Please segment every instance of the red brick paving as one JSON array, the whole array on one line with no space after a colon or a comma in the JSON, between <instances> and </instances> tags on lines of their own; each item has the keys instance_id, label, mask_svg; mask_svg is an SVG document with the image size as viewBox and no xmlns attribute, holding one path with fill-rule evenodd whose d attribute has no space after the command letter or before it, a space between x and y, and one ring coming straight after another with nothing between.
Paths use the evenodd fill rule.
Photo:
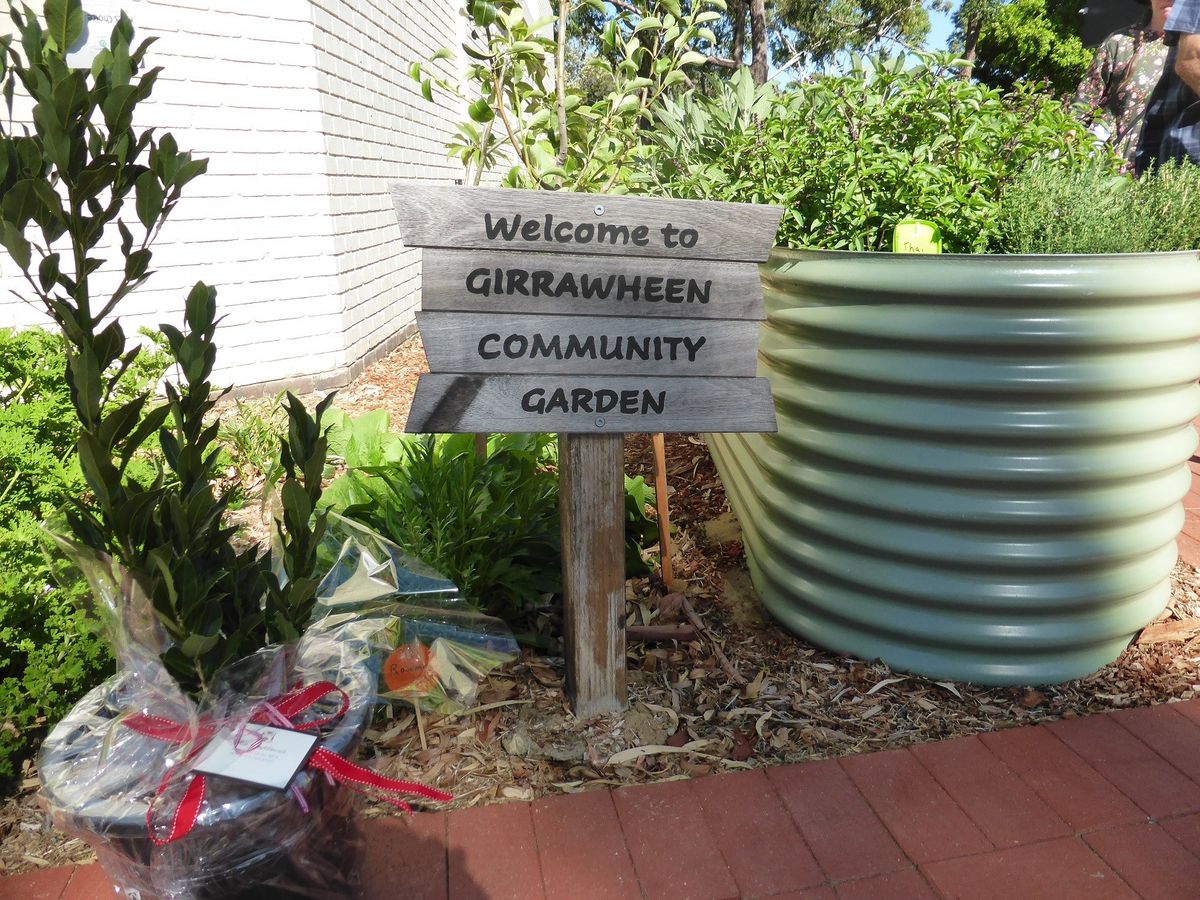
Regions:
<instances>
[{"instance_id":1,"label":"red brick paving","mask_svg":"<svg viewBox=\"0 0 1200 900\"><path fill-rule=\"evenodd\" d=\"M1169 900L1200 897L1200 765L1200 705L1200 700L1143 710L1120 712L877 754L577 795L365 823L368 839L362 896L369 898L546 898L556 900L770 897L774 900L1107 900L1112 897ZM95 900L114 896L99 868L45 870L0 880L0 900Z\"/></svg>"},{"instance_id":2,"label":"red brick paving","mask_svg":"<svg viewBox=\"0 0 1200 900\"><path fill-rule=\"evenodd\" d=\"M908 869L856 881L843 882L837 886L836 891L839 900L937 900L938 896L924 877L915 870Z\"/></svg>"},{"instance_id":3,"label":"red brick paving","mask_svg":"<svg viewBox=\"0 0 1200 900\"><path fill-rule=\"evenodd\" d=\"M532 900L544 897L538 852L529 804L520 803L474 807L449 817L447 845L449 850L448 895L456 900L483 900Z\"/></svg>"},{"instance_id":4,"label":"red brick paving","mask_svg":"<svg viewBox=\"0 0 1200 900\"><path fill-rule=\"evenodd\" d=\"M363 897L369 900L390 900L396 896L396 885L403 884L411 896L439 900L446 898L448 886L446 840L447 814L438 812L412 816L372 820L366 830L366 851L363 876Z\"/></svg>"},{"instance_id":5,"label":"red brick paving","mask_svg":"<svg viewBox=\"0 0 1200 900\"><path fill-rule=\"evenodd\" d=\"M1156 823L1144 823L1091 833L1084 836L1085 842L1111 867L1122 874L1125 881L1141 896L1150 900L1194 900L1200 887L1200 861L1171 836L1165 829Z\"/></svg>"},{"instance_id":6,"label":"red brick paving","mask_svg":"<svg viewBox=\"0 0 1200 900\"><path fill-rule=\"evenodd\" d=\"M841 759L842 765L909 858L918 863L992 850L993 845L962 809L921 765L913 752L906 749Z\"/></svg>"},{"instance_id":7,"label":"red brick paving","mask_svg":"<svg viewBox=\"0 0 1200 900\"><path fill-rule=\"evenodd\" d=\"M763 770L721 775L694 783L696 799L704 810L706 824L713 834L742 896L754 896L774 894L823 884L826 878Z\"/></svg>"},{"instance_id":8,"label":"red brick paving","mask_svg":"<svg viewBox=\"0 0 1200 900\"><path fill-rule=\"evenodd\" d=\"M801 765L767 769L767 776L776 788L824 872L832 880L839 881L879 874L903 868L909 863L879 818L836 761L828 760Z\"/></svg>"},{"instance_id":9,"label":"red brick paving","mask_svg":"<svg viewBox=\"0 0 1200 900\"><path fill-rule=\"evenodd\" d=\"M1200 787L1146 744L1120 725L1112 715L1072 719L1050 723L1045 726L1150 816L1162 817L1200 810Z\"/></svg>"},{"instance_id":10,"label":"red brick paving","mask_svg":"<svg viewBox=\"0 0 1200 900\"><path fill-rule=\"evenodd\" d=\"M1126 796L1044 727L1024 727L983 735L979 739L992 753L1036 792L1049 806L1077 832L1145 820L1145 814Z\"/></svg>"},{"instance_id":11,"label":"red brick paving","mask_svg":"<svg viewBox=\"0 0 1200 900\"><path fill-rule=\"evenodd\" d=\"M911 751L995 846L1008 846L1070 835L1073 830L1043 800L975 736L915 746Z\"/></svg>"},{"instance_id":12,"label":"red brick paving","mask_svg":"<svg viewBox=\"0 0 1200 900\"><path fill-rule=\"evenodd\" d=\"M923 870L942 897L957 900L1024 900L1028 898L1044 898L1048 900L1124 900L1138 896L1120 877L1079 839L1073 837L1044 842L973 856L931 863Z\"/></svg>"},{"instance_id":13,"label":"red brick paving","mask_svg":"<svg viewBox=\"0 0 1200 900\"><path fill-rule=\"evenodd\" d=\"M716 838L708 827L692 786L688 781L674 781L637 788L620 788L614 792L614 800L640 883L646 896L687 898L691 900L718 900L738 895L738 887L721 854Z\"/></svg>"},{"instance_id":14,"label":"red brick paving","mask_svg":"<svg viewBox=\"0 0 1200 900\"><path fill-rule=\"evenodd\" d=\"M543 798L532 802L532 813L546 894L551 897L577 897L583 900L638 900L642 895L611 793L605 789L581 794Z\"/></svg>"}]
</instances>

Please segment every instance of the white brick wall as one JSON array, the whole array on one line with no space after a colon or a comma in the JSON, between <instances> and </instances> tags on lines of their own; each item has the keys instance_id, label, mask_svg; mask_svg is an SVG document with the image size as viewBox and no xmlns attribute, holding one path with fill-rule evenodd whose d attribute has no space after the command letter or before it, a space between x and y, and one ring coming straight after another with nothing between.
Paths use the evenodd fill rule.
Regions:
<instances>
[{"instance_id":1,"label":"white brick wall","mask_svg":"<svg viewBox=\"0 0 1200 900\"><path fill-rule=\"evenodd\" d=\"M403 179L448 181L461 176L461 165L446 158L444 149L457 114L443 98L436 106L426 102L406 72L411 62L424 60L441 47L457 47L461 40L455 1L425 2L409 0L313 0L318 79L322 99L338 283L345 302L343 323L349 360L358 360L412 322L412 314L419 304L418 253L403 249L388 190L388 184ZM455 70L441 61L441 75L451 76Z\"/></svg>"},{"instance_id":2,"label":"white brick wall","mask_svg":"<svg viewBox=\"0 0 1200 900\"><path fill-rule=\"evenodd\" d=\"M187 288L198 279L217 286L220 312L218 380L240 385L341 374L409 325L420 298L417 254L402 248L386 185L400 178L451 181L461 169L445 157L444 146L456 115L448 105L427 105L407 75L408 64L461 41L457 4L451 0L281 0L258 4L237 0L123 0L140 37L158 36L147 62L165 67L152 99L139 109L139 124L171 131L182 148L209 158L209 172L191 184L155 247L154 277L121 308L131 333L137 326L177 320ZM37 311L10 296L9 288L20 289L9 260L0 260L0 327L39 322Z\"/></svg>"}]
</instances>

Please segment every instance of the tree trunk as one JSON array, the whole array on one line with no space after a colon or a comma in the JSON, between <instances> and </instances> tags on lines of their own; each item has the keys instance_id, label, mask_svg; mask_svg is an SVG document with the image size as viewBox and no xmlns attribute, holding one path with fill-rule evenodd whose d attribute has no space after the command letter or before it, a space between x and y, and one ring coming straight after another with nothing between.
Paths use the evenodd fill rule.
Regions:
<instances>
[{"instance_id":1,"label":"tree trunk","mask_svg":"<svg viewBox=\"0 0 1200 900\"><path fill-rule=\"evenodd\" d=\"M963 57L967 63L959 73L960 80L967 81L972 77L982 23L982 17L969 22L965 30L964 52Z\"/></svg>"},{"instance_id":2,"label":"tree trunk","mask_svg":"<svg viewBox=\"0 0 1200 900\"><path fill-rule=\"evenodd\" d=\"M731 57L739 66L744 64L746 15L745 0L730 0L732 15L732 42Z\"/></svg>"},{"instance_id":3,"label":"tree trunk","mask_svg":"<svg viewBox=\"0 0 1200 900\"><path fill-rule=\"evenodd\" d=\"M754 82L759 85L764 84L767 80L768 74L769 52L766 29L764 0L748 0L750 17L752 52L751 72Z\"/></svg>"}]
</instances>

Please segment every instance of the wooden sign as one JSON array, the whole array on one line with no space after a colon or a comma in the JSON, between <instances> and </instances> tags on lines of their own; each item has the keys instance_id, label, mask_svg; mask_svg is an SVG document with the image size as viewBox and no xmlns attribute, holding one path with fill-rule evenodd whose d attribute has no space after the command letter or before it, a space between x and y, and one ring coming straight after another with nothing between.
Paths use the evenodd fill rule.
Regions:
<instances>
[{"instance_id":1,"label":"wooden sign","mask_svg":"<svg viewBox=\"0 0 1200 900\"><path fill-rule=\"evenodd\" d=\"M585 372L592 374L688 376L705 374L751 378L756 372L756 352L744 352L757 344L760 323L746 320L671 320L590 316L551 316L520 314L482 315L473 313L419 312L416 317L432 372L531 374L565 374Z\"/></svg>"},{"instance_id":2,"label":"wooden sign","mask_svg":"<svg viewBox=\"0 0 1200 900\"><path fill-rule=\"evenodd\" d=\"M567 692L578 716L619 711L625 704L623 432L776 430L774 409L768 380L754 377L763 299L756 263L767 258L783 210L765 206L549 192L400 184L392 187L405 245L423 248L422 309L417 318L432 373L420 378L405 430L412 432L559 432L560 495Z\"/></svg>"},{"instance_id":3,"label":"wooden sign","mask_svg":"<svg viewBox=\"0 0 1200 900\"><path fill-rule=\"evenodd\" d=\"M783 209L749 204L600 195L553 191L529 191L399 183L391 188L406 246L519 251L523 253L558 253L763 262L768 258Z\"/></svg>"},{"instance_id":4,"label":"wooden sign","mask_svg":"<svg viewBox=\"0 0 1200 900\"><path fill-rule=\"evenodd\" d=\"M427 248L422 279L423 311L417 316L432 374L420 378L407 431L558 431L588 434L640 431L775 431L774 409L766 379L755 379L759 325L764 313L756 262L768 255L782 210L752 205L551 192L398 184L392 190L405 244ZM512 377L492 384L433 375L510 376L556 376L554 383ZM627 379L661 377L698 382L656 386ZM622 403L629 391L654 402ZM549 388L542 404L535 392Z\"/></svg>"},{"instance_id":5,"label":"wooden sign","mask_svg":"<svg viewBox=\"0 0 1200 900\"><path fill-rule=\"evenodd\" d=\"M515 255L510 251L466 252L433 248L425 251L422 258L422 308L426 310L558 314L737 319L763 320L765 315L757 263L695 260L683 272L673 260L535 253Z\"/></svg>"},{"instance_id":6,"label":"wooden sign","mask_svg":"<svg viewBox=\"0 0 1200 900\"><path fill-rule=\"evenodd\" d=\"M408 430L419 433L474 432L489 431L507 433L526 431L584 433L647 431L702 431L716 419L729 431L756 431L772 412L772 399L765 378L663 378L620 376L496 376L429 374L421 377L427 389L416 394L409 415ZM529 429L531 421L542 427Z\"/></svg>"}]
</instances>

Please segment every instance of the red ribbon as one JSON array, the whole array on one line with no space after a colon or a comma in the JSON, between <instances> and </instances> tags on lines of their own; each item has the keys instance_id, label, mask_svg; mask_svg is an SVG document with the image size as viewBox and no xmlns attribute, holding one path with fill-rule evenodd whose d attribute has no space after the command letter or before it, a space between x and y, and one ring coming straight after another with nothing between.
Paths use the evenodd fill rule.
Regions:
<instances>
[{"instance_id":1,"label":"red ribbon","mask_svg":"<svg viewBox=\"0 0 1200 900\"><path fill-rule=\"evenodd\" d=\"M368 789L380 792L382 800L409 813L412 809L399 795L415 796L442 802L452 800L451 795L411 781L387 778L323 748L317 748L309 758L305 767L325 774L327 778L357 792L368 793ZM290 691L266 702L299 730L312 730L341 718L349 708L349 696L330 682L322 681ZM154 827L154 815L157 802L183 765L167 770L147 811L147 832L156 846L164 846L187 835L192 829L203 805L207 780L203 774L194 773L172 818L170 830L165 839L157 837ZM140 713L123 720L125 726L154 739L175 744L196 743L195 747L184 762L194 758L221 728L221 723L203 720L196 728L161 717ZM298 723L297 717L331 694L341 695L340 708L334 714ZM263 724L267 716L259 711L249 721Z\"/></svg>"}]
</instances>

